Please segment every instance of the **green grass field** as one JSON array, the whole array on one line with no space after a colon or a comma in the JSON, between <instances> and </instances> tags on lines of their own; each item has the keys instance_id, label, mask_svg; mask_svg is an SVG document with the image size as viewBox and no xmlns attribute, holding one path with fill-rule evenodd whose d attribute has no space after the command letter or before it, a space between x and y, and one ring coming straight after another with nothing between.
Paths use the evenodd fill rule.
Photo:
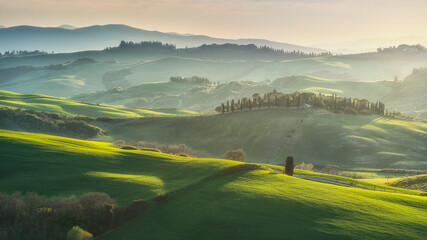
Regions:
<instances>
[{"instance_id":1,"label":"green grass field","mask_svg":"<svg viewBox=\"0 0 427 240\"><path fill-rule=\"evenodd\" d=\"M42 95L25 94L21 94L0 90L0 106L39 110L40 111L51 112L74 115L83 115L93 117L98 117L102 116L122 118L131 117L166 116L189 115L193 115L198 113L192 111L176 109L141 109L121 107L107 106L93 104L89 104L65 99Z\"/></svg>"},{"instance_id":2,"label":"green grass field","mask_svg":"<svg viewBox=\"0 0 427 240\"><path fill-rule=\"evenodd\" d=\"M351 188L310 181L280 174L281 167L273 166L260 167L227 160L186 158L154 152L122 150L110 147L108 143L85 141L53 136L0 130L0 191L10 193L16 191L34 191L40 194L52 196L64 196L92 191L107 192L122 205L127 205L134 199L150 199L161 193L169 193L170 199L156 205L141 216L98 238L101 239L246 239L280 239L284 238L301 239L383 239L422 239L427 233L427 198L419 196ZM332 176L315 174L319 177L330 178ZM298 174L313 174L298 170ZM348 179L341 177L342 181L353 181ZM276 171L267 168L273 167Z\"/></svg>"},{"instance_id":3,"label":"green grass field","mask_svg":"<svg viewBox=\"0 0 427 240\"><path fill-rule=\"evenodd\" d=\"M422 191L427 192L427 174L422 174L424 175L419 175L408 177L401 178L393 180L385 183L390 186L402 188L419 190Z\"/></svg>"},{"instance_id":4,"label":"green grass field","mask_svg":"<svg viewBox=\"0 0 427 240\"><path fill-rule=\"evenodd\" d=\"M257 110L221 115L169 118L155 118L120 120L102 126L114 139L123 139L130 142L145 141L152 141L169 144L186 144L197 150L203 150L215 157L219 157L230 149L244 149L249 162L256 162L278 164L283 164L286 156L294 156L297 165L303 162L321 165L337 165L343 168L395 168L422 169L426 168L427 123L423 121L417 121L387 118L376 115L358 115L336 114L325 110L307 109L302 110L294 109L272 109L270 110Z\"/></svg>"}]
</instances>

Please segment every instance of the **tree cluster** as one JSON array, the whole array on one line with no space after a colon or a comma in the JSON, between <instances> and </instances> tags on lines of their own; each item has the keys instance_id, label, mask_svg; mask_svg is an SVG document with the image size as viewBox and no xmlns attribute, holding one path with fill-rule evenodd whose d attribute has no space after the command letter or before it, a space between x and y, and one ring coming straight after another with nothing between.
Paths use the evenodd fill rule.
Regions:
<instances>
[{"instance_id":1,"label":"tree cluster","mask_svg":"<svg viewBox=\"0 0 427 240\"><path fill-rule=\"evenodd\" d=\"M415 45L412 45L402 44L398 46L393 46L385 48L379 48L378 47L377 52L382 53L389 53L408 52L427 52L427 48L419 44Z\"/></svg>"},{"instance_id":2,"label":"tree cluster","mask_svg":"<svg viewBox=\"0 0 427 240\"><path fill-rule=\"evenodd\" d=\"M2 54L3 53L0 53L0 57L3 56L24 56L39 55L44 54L42 55L48 54L48 52L36 50L35 51L19 50L14 50L10 51L7 51Z\"/></svg>"},{"instance_id":3,"label":"tree cluster","mask_svg":"<svg viewBox=\"0 0 427 240\"><path fill-rule=\"evenodd\" d=\"M185 144L170 144L172 145L165 144L161 144L154 142L139 141L135 144L133 145L123 140L116 140L113 144L113 146L121 148L124 146L133 146L134 148L147 151L147 150L152 151L158 151L164 153L178 155L184 155L184 154L188 156L200 158L205 158L209 157L209 155L202 151L198 151L193 149L187 145Z\"/></svg>"},{"instance_id":4,"label":"tree cluster","mask_svg":"<svg viewBox=\"0 0 427 240\"><path fill-rule=\"evenodd\" d=\"M78 226L94 235L95 237L122 224L127 221L137 216L151 206L144 200L135 200L129 207L121 207L116 204L115 200L111 199L108 194L93 192L86 193L78 198L74 196L68 197L48 197L40 196L35 193L29 193L23 194L17 192L11 195L0 193L0 239L5 240L34 240L38 239L51 240L66 239L69 230Z\"/></svg>"},{"instance_id":5,"label":"tree cluster","mask_svg":"<svg viewBox=\"0 0 427 240\"><path fill-rule=\"evenodd\" d=\"M170 77L170 81L172 82L183 83L188 83L204 85L213 85L214 83L210 81L209 80L208 78L195 76L191 77L186 77L178 76L176 77Z\"/></svg>"},{"instance_id":6,"label":"tree cluster","mask_svg":"<svg viewBox=\"0 0 427 240\"><path fill-rule=\"evenodd\" d=\"M113 51L129 49L136 50L144 50L151 49L158 50L160 49L174 52L185 53L205 51L210 51L208 52L223 50L232 50L242 52L255 53L261 55L267 55L283 57L309 57L326 56L330 56L333 54L329 52L315 53L306 53L299 50L289 51L285 51L282 49L276 49L271 47L265 46L261 46L259 47L254 44L241 45L228 43L224 44L204 44L198 47L188 48L184 48L178 49L175 45L171 44L164 43L156 41L145 41L139 42L125 41L121 41L118 47L110 47L105 49L105 51Z\"/></svg>"},{"instance_id":7,"label":"tree cluster","mask_svg":"<svg viewBox=\"0 0 427 240\"><path fill-rule=\"evenodd\" d=\"M105 50L109 51L114 50L119 50L134 49L132 50L139 49L137 50L146 49L160 49L173 51L177 50L175 45L166 43L164 45L162 42L156 41L142 41L138 43L139 42L125 41L121 41L118 47L114 47L106 48Z\"/></svg>"},{"instance_id":8,"label":"tree cluster","mask_svg":"<svg viewBox=\"0 0 427 240\"><path fill-rule=\"evenodd\" d=\"M57 135L85 139L92 138L106 133L100 128L90 124L88 122L93 120L92 118L84 116L70 116L62 114L44 112L31 109L27 110L10 108L6 107L0 107L0 125L2 129L17 130L21 130L33 132L47 133Z\"/></svg>"},{"instance_id":9,"label":"tree cluster","mask_svg":"<svg viewBox=\"0 0 427 240\"><path fill-rule=\"evenodd\" d=\"M273 108L303 108L312 107L317 108L332 109L348 113L355 114L360 113L365 114L376 113L380 115L389 115L387 110L385 110L385 104L381 102L370 102L369 100L363 99L340 97L335 94L329 95L323 94L321 93L317 94L310 92L305 92L301 93L297 92L286 94L282 93L275 91L261 95L257 93L252 95L252 97L228 101L215 108L215 111L222 114L232 112L256 109Z\"/></svg>"},{"instance_id":10,"label":"tree cluster","mask_svg":"<svg viewBox=\"0 0 427 240\"><path fill-rule=\"evenodd\" d=\"M282 56L303 57L329 56L333 54L329 52L323 52L318 54L316 53L309 53L303 52L299 50L289 51L285 51L282 49L276 49L271 47L265 46L261 46L259 47L254 44L250 44L244 45L225 43L227 44L212 44L208 45L204 44L199 47L192 49L195 50L209 50L213 51L224 50L230 50L250 52L255 52L259 54L270 55Z\"/></svg>"}]
</instances>

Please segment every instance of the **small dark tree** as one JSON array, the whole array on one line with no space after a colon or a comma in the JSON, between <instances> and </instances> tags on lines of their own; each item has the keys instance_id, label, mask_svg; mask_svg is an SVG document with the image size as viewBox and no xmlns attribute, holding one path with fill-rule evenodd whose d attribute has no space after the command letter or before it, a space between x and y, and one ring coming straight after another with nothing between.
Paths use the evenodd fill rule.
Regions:
<instances>
[{"instance_id":1,"label":"small dark tree","mask_svg":"<svg viewBox=\"0 0 427 240\"><path fill-rule=\"evenodd\" d=\"M231 150L227 151L224 155L224 158L227 159L231 160L240 161L244 162L246 157L246 156L245 152L241 149L236 149L238 150Z\"/></svg>"},{"instance_id":2,"label":"small dark tree","mask_svg":"<svg viewBox=\"0 0 427 240\"><path fill-rule=\"evenodd\" d=\"M233 98L231 101L231 112L234 112L235 108L235 103Z\"/></svg>"},{"instance_id":3,"label":"small dark tree","mask_svg":"<svg viewBox=\"0 0 427 240\"><path fill-rule=\"evenodd\" d=\"M289 156L288 156L286 160L285 170L285 174L290 175L288 176L293 176L294 166L294 161L293 157Z\"/></svg>"}]
</instances>

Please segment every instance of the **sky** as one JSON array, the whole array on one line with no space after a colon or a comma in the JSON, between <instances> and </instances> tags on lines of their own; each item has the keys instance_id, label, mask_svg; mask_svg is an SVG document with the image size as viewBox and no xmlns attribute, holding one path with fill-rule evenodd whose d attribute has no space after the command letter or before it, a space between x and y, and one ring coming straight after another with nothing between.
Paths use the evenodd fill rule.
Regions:
<instances>
[{"instance_id":1,"label":"sky","mask_svg":"<svg viewBox=\"0 0 427 240\"><path fill-rule=\"evenodd\" d=\"M69 24L78 27L109 24L124 24L142 29L169 32L198 34L224 38L259 38L297 44L332 43L368 38L376 38L406 36L427 36L427 0L12 0L0 0L0 25L7 27L19 25L47 26L58 26L64 24Z\"/></svg>"}]
</instances>

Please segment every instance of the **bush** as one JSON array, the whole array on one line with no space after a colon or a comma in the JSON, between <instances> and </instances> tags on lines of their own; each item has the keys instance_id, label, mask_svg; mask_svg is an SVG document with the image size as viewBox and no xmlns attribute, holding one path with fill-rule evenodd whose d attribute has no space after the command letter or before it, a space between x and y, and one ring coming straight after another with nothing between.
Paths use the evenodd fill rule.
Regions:
<instances>
[{"instance_id":1,"label":"bush","mask_svg":"<svg viewBox=\"0 0 427 240\"><path fill-rule=\"evenodd\" d=\"M323 174L324 173L336 175L338 175L339 171L340 173L340 168L337 166L328 165L326 166L322 169Z\"/></svg>"},{"instance_id":2,"label":"bush","mask_svg":"<svg viewBox=\"0 0 427 240\"><path fill-rule=\"evenodd\" d=\"M151 142L139 141L137 144L138 148L142 149L145 148L150 148L157 149L164 153L171 154L187 154L188 156L202 158L210 157L206 153L192 149L192 148L185 144L172 144L174 145L159 144L155 142Z\"/></svg>"},{"instance_id":3,"label":"bush","mask_svg":"<svg viewBox=\"0 0 427 240\"><path fill-rule=\"evenodd\" d=\"M313 164L309 164L301 163L303 164L296 165L295 168L298 169L309 171L311 171L314 167L314 165Z\"/></svg>"},{"instance_id":4,"label":"bush","mask_svg":"<svg viewBox=\"0 0 427 240\"><path fill-rule=\"evenodd\" d=\"M349 114L356 115L358 114L357 110L351 107L347 107L349 106L345 107L343 111L345 114Z\"/></svg>"},{"instance_id":5,"label":"bush","mask_svg":"<svg viewBox=\"0 0 427 240\"><path fill-rule=\"evenodd\" d=\"M93 235L88 232L84 230L77 226L73 226L67 234L67 240L93 240Z\"/></svg>"},{"instance_id":6,"label":"bush","mask_svg":"<svg viewBox=\"0 0 427 240\"><path fill-rule=\"evenodd\" d=\"M111 122L114 120L110 117L99 117L95 119L97 120L95 121L104 122Z\"/></svg>"},{"instance_id":7,"label":"bush","mask_svg":"<svg viewBox=\"0 0 427 240\"><path fill-rule=\"evenodd\" d=\"M119 147L119 148L123 146L124 145L126 145L126 142L123 140L117 140L113 142L113 146L115 147Z\"/></svg>"},{"instance_id":8,"label":"bush","mask_svg":"<svg viewBox=\"0 0 427 240\"><path fill-rule=\"evenodd\" d=\"M238 161L244 162L246 157L246 156L245 152L241 149L236 149L238 150L231 150L227 151L224 155L225 160L226 159Z\"/></svg>"},{"instance_id":9,"label":"bush","mask_svg":"<svg viewBox=\"0 0 427 240\"><path fill-rule=\"evenodd\" d=\"M139 150L137 148L131 145L124 145L120 147L121 149L128 150Z\"/></svg>"},{"instance_id":10,"label":"bush","mask_svg":"<svg viewBox=\"0 0 427 240\"><path fill-rule=\"evenodd\" d=\"M176 155L184 157L191 157L187 154L183 153L180 153Z\"/></svg>"},{"instance_id":11,"label":"bush","mask_svg":"<svg viewBox=\"0 0 427 240\"><path fill-rule=\"evenodd\" d=\"M144 200L140 199L141 200L134 200L131 205L124 210L124 217L125 221L127 221L134 218L138 216L144 211L150 208L150 206L148 202Z\"/></svg>"},{"instance_id":12,"label":"bush","mask_svg":"<svg viewBox=\"0 0 427 240\"><path fill-rule=\"evenodd\" d=\"M166 194L160 194L162 195L158 195L155 199L155 202L159 203L167 199L168 197L168 195Z\"/></svg>"},{"instance_id":13,"label":"bush","mask_svg":"<svg viewBox=\"0 0 427 240\"><path fill-rule=\"evenodd\" d=\"M162 152L160 150L153 148L142 148L139 150L145 151L160 152Z\"/></svg>"}]
</instances>

